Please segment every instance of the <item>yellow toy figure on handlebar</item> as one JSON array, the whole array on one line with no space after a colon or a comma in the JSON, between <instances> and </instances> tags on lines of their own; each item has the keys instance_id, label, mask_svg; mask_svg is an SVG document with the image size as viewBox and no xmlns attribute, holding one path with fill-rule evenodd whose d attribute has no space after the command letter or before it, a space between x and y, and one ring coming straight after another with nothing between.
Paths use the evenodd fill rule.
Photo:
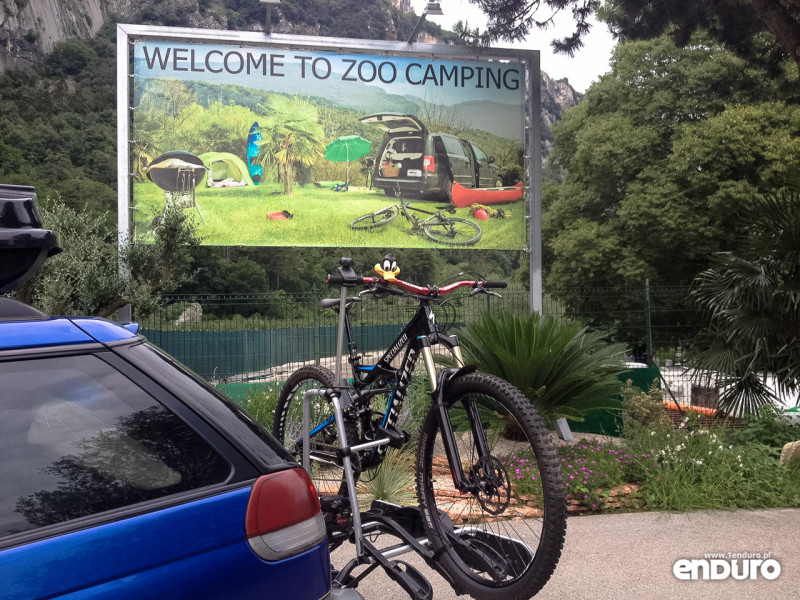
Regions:
<instances>
[{"instance_id":1,"label":"yellow toy figure on handlebar","mask_svg":"<svg viewBox=\"0 0 800 600\"><path fill-rule=\"evenodd\" d=\"M394 280L400 272L397 262L393 254L387 254L381 263L376 264L374 268L375 272L385 280Z\"/></svg>"}]
</instances>

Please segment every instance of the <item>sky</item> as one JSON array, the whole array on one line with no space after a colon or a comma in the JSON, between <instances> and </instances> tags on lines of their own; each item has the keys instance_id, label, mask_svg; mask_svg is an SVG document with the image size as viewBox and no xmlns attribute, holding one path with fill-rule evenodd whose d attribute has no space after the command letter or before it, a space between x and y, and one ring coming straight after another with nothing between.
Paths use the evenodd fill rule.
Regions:
<instances>
[{"instance_id":1,"label":"sky","mask_svg":"<svg viewBox=\"0 0 800 600\"><path fill-rule=\"evenodd\" d=\"M549 41L572 33L574 29L571 14L562 12L556 18L555 26L546 30L534 29L525 42L514 44L503 43L496 45L522 49L537 50L541 51L541 69L554 79L567 78L572 87L583 94L591 83L609 70L609 60L615 43L605 24L596 22L584 42L584 47L576 52L573 57L553 54ZM440 16L427 16L429 20L448 31L458 20L464 20L472 27L485 25L485 17L479 8L465 0L440 0L440 5L444 14ZM411 4L416 14L421 14L428 0L411 0Z\"/></svg>"}]
</instances>

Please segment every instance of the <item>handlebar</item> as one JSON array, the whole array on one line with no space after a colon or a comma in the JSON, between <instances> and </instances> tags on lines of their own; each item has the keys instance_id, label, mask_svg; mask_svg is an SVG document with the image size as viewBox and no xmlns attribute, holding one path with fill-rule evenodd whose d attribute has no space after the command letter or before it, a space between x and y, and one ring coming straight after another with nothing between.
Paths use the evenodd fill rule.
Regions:
<instances>
[{"instance_id":1,"label":"handlebar","mask_svg":"<svg viewBox=\"0 0 800 600\"><path fill-rule=\"evenodd\" d=\"M352 260L343 258L335 273L327 275L327 283L332 286L352 287L358 285L374 286L379 291L388 287L396 287L413 295L430 298L437 298L448 294L458 289L467 287L472 289L472 294L477 293L490 289L502 289L507 287L507 282L503 281L471 280L458 281L441 287L437 286L420 286L394 278L386 279L379 277L365 277L357 275L353 269ZM493 292L484 292L494 294Z\"/></svg>"},{"instance_id":2,"label":"handlebar","mask_svg":"<svg viewBox=\"0 0 800 600\"><path fill-rule=\"evenodd\" d=\"M350 287L363 284L365 278L360 276L348 277L347 277L339 272L327 275L327 283L332 286L343 286Z\"/></svg>"}]
</instances>

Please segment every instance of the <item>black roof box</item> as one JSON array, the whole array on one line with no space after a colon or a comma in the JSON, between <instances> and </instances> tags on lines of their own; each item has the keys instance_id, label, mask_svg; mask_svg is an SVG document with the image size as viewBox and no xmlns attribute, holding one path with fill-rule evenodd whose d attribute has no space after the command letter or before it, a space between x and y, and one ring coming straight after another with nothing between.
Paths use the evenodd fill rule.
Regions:
<instances>
[{"instance_id":1,"label":"black roof box","mask_svg":"<svg viewBox=\"0 0 800 600\"><path fill-rule=\"evenodd\" d=\"M0 293L7 293L20 286L36 272L46 258L60 252L57 237L52 231L43 229L35 189L30 186L0 184Z\"/></svg>"}]
</instances>

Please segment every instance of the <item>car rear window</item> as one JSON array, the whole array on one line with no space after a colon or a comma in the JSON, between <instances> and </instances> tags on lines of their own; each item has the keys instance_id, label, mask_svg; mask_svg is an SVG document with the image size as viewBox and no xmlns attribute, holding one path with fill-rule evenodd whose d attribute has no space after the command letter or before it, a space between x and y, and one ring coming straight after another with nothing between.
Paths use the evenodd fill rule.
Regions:
<instances>
[{"instance_id":1,"label":"car rear window","mask_svg":"<svg viewBox=\"0 0 800 600\"><path fill-rule=\"evenodd\" d=\"M0 389L4 390L0 408L0 537L226 481L232 468L188 425L107 363L92 354L0 362Z\"/></svg>"}]
</instances>

